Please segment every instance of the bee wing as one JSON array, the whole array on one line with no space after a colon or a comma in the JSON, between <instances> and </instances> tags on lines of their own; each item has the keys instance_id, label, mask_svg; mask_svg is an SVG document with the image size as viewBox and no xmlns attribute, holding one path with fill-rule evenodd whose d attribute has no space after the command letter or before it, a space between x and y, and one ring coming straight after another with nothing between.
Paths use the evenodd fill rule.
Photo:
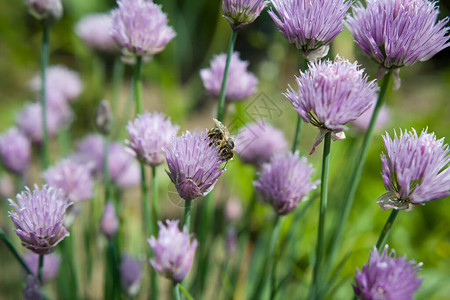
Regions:
<instances>
[{"instance_id":1,"label":"bee wing","mask_svg":"<svg viewBox=\"0 0 450 300\"><path fill-rule=\"evenodd\" d=\"M225 125L223 125L223 123L218 120L214 118L213 119L215 123L217 128L221 130L226 139L232 138L231 137L231 135L229 131Z\"/></svg>"}]
</instances>

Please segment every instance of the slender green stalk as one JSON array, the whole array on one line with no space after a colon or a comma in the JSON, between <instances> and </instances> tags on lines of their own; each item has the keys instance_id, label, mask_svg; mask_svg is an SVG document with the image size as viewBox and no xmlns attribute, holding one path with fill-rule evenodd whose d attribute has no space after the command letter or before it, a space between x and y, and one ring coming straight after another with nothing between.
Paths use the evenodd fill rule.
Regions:
<instances>
[{"instance_id":1,"label":"slender green stalk","mask_svg":"<svg viewBox=\"0 0 450 300\"><path fill-rule=\"evenodd\" d=\"M105 203L110 200L110 186L109 165L109 142L108 137L104 136L103 147L103 171L105 194Z\"/></svg>"},{"instance_id":2,"label":"slender green stalk","mask_svg":"<svg viewBox=\"0 0 450 300\"><path fill-rule=\"evenodd\" d=\"M44 261L44 255L42 254L39 255L38 270L38 279L41 284L43 283L42 281L42 277Z\"/></svg>"},{"instance_id":3,"label":"slender green stalk","mask_svg":"<svg viewBox=\"0 0 450 300\"><path fill-rule=\"evenodd\" d=\"M108 240L108 246L109 270L110 270L113 283L112 287L110 291L111 295L111 299L116 299L116 291L120 285L117 261L115 252L115 248L113 240L109 239Z\"/></svg>"},{"instance_id":4,"label":"slender green stalk","mask_svg":"<svg viewBox=\"0 0 450 300\"><path fill-rule=\"evenodd\" d=\"M32 275L32 273L28 266L16 250L11 242L7 237L2 229L0 227L0 239L2 240L13 255L21 265L27 273L27 274Z\"/></svg>"},{"instance_id":5,"label":"slender green stalk","mask_svg":"<svg viewBox=\"0 0 450 300\"><path fill-rule=\"evenodd\" d=\"M70 295L71 299L78 299L78 285L77 268L77 264L75 263L74 242L74 227L72 227L70 234L71 236L63 241L60 246L62 251L64 264L64 268L66 271L63 276L66 276L68 284L67 287L69 288L68 295Z\"/></svg>"},{"instance_id":6,"label":"slender green stalk","mask_svg":"<svg viewBox=\"0 0 450 300\"><path fill-rule=\"evenodd\" d=\"M42 164L44 169L48 168L50 160L49 147L49 137L47 127L47 118L46 83L46 69L48 64L49 56L49 27L44 21L43 26L43 38L42 42L41 63L41 96L42 120L42 132L43 136L42 145Z\"/></svg>"},{"instance_id":7,"label":"slender green stalk","mask_svg":"<svg viewBox=\"0 0 450 300\"><path fill-rule=\"evenodd\" d=\"M271 267L269 274L270 278L270 299L273 300L275 299L277 289L276 286L276 268L278 260L278 255L277 247L279 239L281 228L280 216L279 218L278 214L275 219L274 224L273 230L270 242L270 247L272 264Z\"/></svg>"},{"instance_id":8,"label":"slender green stalk","mask_svg":"<svg viewBox=\"0 0 450 300\"><path fill-rule=\"evenodd\" d=\"M189 293L182 285L183 284L178 283L180 284L177 285L180 291L184 294L187 299L188 300L194 300L194 299Z\"/></svg>"},{"instance_id":9,"label":"slender green stalk","mask_svg":"<svg viewBox=\"0 0 450 300\"><path fill-rule=\"evenodd\" d=\"M325 226L326 212L328 196L328 178L329 170L330 152L331 136L331 132L327 132L324 139L323 159L322 164L321 184L321 188L320 209L319 214L318 235L316 253L316 257L313 274L313 283L312 285L314 298L316 297L320 289L319 285L319 281L321 265L324 254L325 236Z\"/></svg>"},{"instance_id":10,"label":"slender green stalk","mask_svg":"<svg viewBox=\"0 0 450 300\"><path fill-rule=\"evenodd\" d=\"M136 104L136 115L141 114L143 110L142 99L142 86L141 75L142 59L141 55L136 58L136 64L134 70L134 77L133 81L134 89L134 96Z\"/></svg>"},{"instance_id":11,"label":"slender green stalk","mask_svg":"<svg viewBox=\"0 0 450 300\"><path fill-rule=\"evenodd\" d=\"M155 231L154 233L156 233L157 229L157 222L159 219L159 203L157 180L156 167L152 167L152 209L153 227Z\"/></svg>"},{"instance_id":12,"label":"slender green stalk","mask_svg":"<svg viewBox=\"0 0 450 300\"><path fill-rule=\"evenodd\" d=\"M303 122L299 114L297 117L297 123L296 128L293 145L292 147L292 151L294 154L296 150L297 150L300 139L301 131L302 126Z\"/></svg>"},{"instance_id":13,"label":"slender green stalk","mask_svg":"<svg viewBox=\"0 0 450 300\"><path fill-rule=\"evenodd\" d=\"M173 292L175 300L181 300L181 298L179 286L178 284L174 284L173 288Z\"/></svg>"},{"instance_id":14,"label":"slender green stalk","mask_svg":"<svg viewBox=\"0 0 450 300\"><path fill-rule=\"evenodd\" d=\"M364 139L357 162L352 174L350 186L346 195L340 217L333 235L333 240L331 244L330 252L328 261L328 265L332 263L340 244L342 233L349 216L354 200L358 185L360 181L367 156L374 132L375 127L379 112L384 103L385 97L390 80L392 76L392 71L389 71L384 78L382 84L376 105L367 131L365 135Z\"/></svg>"},{"instance_id":15,"label":"slender green stalk","mask_svg":"<svg viewBox=\"0 0 450 300\"><path fill-rule=\"evenodd\" d=\"M378 251L381 251L385 244L391 230L394 222L397 216L399 211L395 209L393 209L385 224L385 225L381 233L377 242L376 247Z\"/></svg>"},{"instance_id":16,"label":"slender green stalk","mask_svg":"<svg viewBox=\"0 0 450 300\"><path fill-rule=\"evenodd\" d=\"M145 227L145 232L146 236L148 236L152 234L152 222L150 213L149 200L148 187L145 169L145 165L142 163L140 164L141 172L141 182L142 204L143 215L142 213L143 220L143 223Z\"/></svg>"},{"instance_id":17,"label":"slender green stalk","mask_svg":"<svg viewBox=\"0 0 450 300\"><path fill-rule=\"evenodd\" d=\"M217 120L221 121L222 122L224 118L225 114L225 110L224 108L225 104L226 88L228 74L231 57L233 53L235 41L237 36L238 30L233 30L230 38L227 55L226 63L223 77L220 96L219 101L217 116Z\"/></svg>"},{"instance_id":18,"label":"slender green stalk","mask_svg":"<svg viewBox=\"0 0 450 300\"><path fill-rule=\"evenodd\" d=\"M187 227L188 231L189 232L190 232L191 214L191 200L187 201L185 201L184 220L184 225Z\"/></svg>"}]
</instances>

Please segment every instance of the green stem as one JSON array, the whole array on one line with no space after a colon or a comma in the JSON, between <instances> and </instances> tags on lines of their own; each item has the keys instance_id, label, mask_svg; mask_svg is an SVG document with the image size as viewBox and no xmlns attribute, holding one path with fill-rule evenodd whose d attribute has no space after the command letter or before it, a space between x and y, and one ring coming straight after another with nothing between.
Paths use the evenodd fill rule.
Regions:
<instances>
[{"instance_id":1,"label":"green stem","mask_svg":"<svg viewBox=\"0 0 450 300\"><path fill-rule=\"evenodd\" d=\"M175 300L181 300L180 289L179 290L179 285L174 283L173 288L173 292Z\"/></svg>"},{"instance_id":2,"label":"green stem","mask_svg":"<svg viewBox=\"0 0 450 300\"><path fill-rule=\"evenodd\" d=\"M194 300L194 299L190 293L184 288L182 284L178 283L180 284L177 285L180 291L186 296L187 300Z\"/></svg>"},{"instance_id":3,"label":"green stem","mask_svg":"<svg viewBox=\"0 0 450 300\"><path fill-rule=\"evenodd\" d=\"M399 211L395 209L393 209L385 224L385 225L380 235L376 245L377 250L380 252L386 243L386 241L388 237L394 222L397 216Z\"/></svg>"},{"instance_id":4,"label":"green stem","mask_svg":"<svg viewBox=\"0 0 450 300\"><path fill-rule=\"evenodd\" d=\"M226 63L222 82L221 91L220 95L218 108L217 119L218 120L222 122L224 118L225 114L224 106L225 106L226 91L226 87L229 68L230 63L233 52L234 46L236 39L238 31L239 30L233 30L230 38L227 55Z\"/></svg>"},{"instance_id":5,"label":"green stem","mask_svg":"<svg viewBox=\"0 0 450 300\"><path fill-rule=\"evenodd\" d=\"M152 210L153 224L155 231L154 233L156 233L158 227L157 226L157 222L159 219L159 212L158 191L157 180L156 167L152 167Z\"/></svg>"},{"instance_id":6,"label":"green stem","mask_svg":"<svg viewBox=\"0 0 450 300\"><path fill-rule=\"evenodd\" d=\"M333 240L331 244L330 252L328 261L328 265L332 262L341 242L341 237L344 228L349 216L354 200L368 153L370 144L373 136L376 123L380 110L384 103L385 97L390 80L392 76L392 71L389 71L384 78L382 84L376 105L367 131L365 136L357 162L352 174L350 186L344 202L336 229L333 235Z\"/></svg>"},{"instance_id":7,"label":"green stem","mask_svg":"<svg viewBox=\"0 0 450 300\"><path fill-rule=\"evenodd\" d=\"M187 227L188 231L189 232L190 232L191 214L191 200L186 200L185 202L184 219L184 224Z\"/></svg>"},{"instance_id":8,"label":"green stem","mask_svg":"<svg viewBox=\"0 0 450 300\"><path fill-rule=\"evenodd\" d=\"M64 268L66 271L64 275L67 280L69 289L68 294L71 298L69 299L78 299L78 285L77 270L77 266L75 262L74 243L74 227L71 227L70 238L65 239L61 244L61 249L63 253L63 261L65 261Z\"/></svg>"},{"instance_id":9,"label":"green stem","mask_svg":"<svg viewBox=\"0 0 450 300\"><path fill-rule=\"evenodd\" d=\"M136 59L136 63L134 71L134 77L133 81L134 89L134 96L136 104L136 115L141 114L143 110L142 99L142 84L141 77L142 57L137 55Z\"/></svg>"},{"instance_id":10,"label":"green stem","mask_svg":"<svg viewBox=\"0 0 450 300\"><path fill-rule=\"evenodd\" d=\"M46 169L48 168L50 159L49 148L49 137L47 127L47 118L46 83L46 69L48 64L49 56L49 27L44 22L43 27L43 38L42 42L41 63L41 96L42 120L42 132L43 136L42 145L42 160L43 168Z\"/></svg>"},{"instance_id":11,"label":"green stem","mask_svg":"<svg viewBox=\"0 0 450 300\"><path fill-rule=\"evenodd\" d=\"M44 255L42 254L39 255L38 272L38 279L42 286L43 281L42 283L42 277L44 261Z\"/></svg>"},{"instance_id":12,"label":"green stem","mask_svg":"<svg viewBox=\"0 0 450 300\"><path fill-rule=\"evenodd\" d=\"M149 202L148 188L145 169L145 164L141 162L140 166L141 172L141 182L142 204L143 216L142 214L143 219L143 223L145 227L145 232L146 236L148 236L152 234L152 226L151 222L152 222L150 213Z\"/></svg>"},{"instance_id":13,"label":"green stem","mask_svg":"<svg viewBox=\"0 0 450 300\"><path fill-rule=\"evenodd\" d=\"M110 186L109 165L109 142L108 137L104 136L103 147L103 175L104 179L105 197L105 203L110 200Z\"/></svg>"},{"instance_id":14,"label":"green stem","mask_svg":"<svg viewBox=\"0 0 450 300\"><path fill-rule=\"evenodd\" d=\"M0 227L0 239L5 243L7 247L13 255L21 265L27 273L27 274L31 275L33 274L26 263L24 261L17 251L16 250L11 242L7 237L2 229Z\"/></svg>"},{"instance_id":15,"label":"green stem","mask_svg":"<svg viewBox=\"0 0 450 300\"><path fill-rule=\"evenodd\" d=\"M278 260L278 255L277 246L279 239L281 228L280 216L277 215L275 219L274 224L273 230L270 242L270 247L272 263L271 268L269 273L270 279L270 299L273 300L275 299L277 289L276 288L276 268Z\"/></svg>"},{"instance_id":16,"label":"green stem","mask_svg":"<svg viewBox=\"0 0 450 300\"><path fill-rule=\"evenodd\" d=\"M295 153L296 149L297 151L299 141L300 141L301 130L302 126L303 123L301 118L300 115L297 115L297 121L296 128L293 145L292 148L292 152Z\"/></svg>"},{"instance_id":17,"label":"green stem","mask_svg":"<svg viewBox=\"0 0 450 300\"><path fill-rule=\"evenodd\" d=\"M108 252L109 264L109 268L113 283L110 291L109 291L112 295L111 294L111 299L116 299L116 289L117 291L119 284L120 286L119 278L117 262L116 258L114 242L110 239L108 239Z\"/></svg>"},{"instance_id":18,"label":"green stem","mask_svg":"<svg viewBox=\"0 0 450 300\"><path fill-rule=\"evenodd\" d=\"M329 170L330 152L331 136L331 132L327 132L324 139L324 144L322 165L321 184L321 190L320 207L319 216L318 233L316 253L316 259L314 267L313 276L313 283L312 285L314 297L317 297L319 289L319 278L321 265L324 254L324 244L325 226L326 212L328 196L328 178Z\"/></svg>"}]
</instances>

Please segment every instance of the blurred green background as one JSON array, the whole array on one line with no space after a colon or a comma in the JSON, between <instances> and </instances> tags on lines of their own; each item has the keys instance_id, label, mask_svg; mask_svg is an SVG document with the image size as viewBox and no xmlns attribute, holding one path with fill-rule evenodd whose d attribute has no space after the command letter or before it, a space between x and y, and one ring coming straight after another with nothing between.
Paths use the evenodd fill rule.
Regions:
<instances>
[{"instance_id":1,"label":"blurred green background","mask_svg":"<svg viewBox=\"0 0 450 300\"><path fill-rule=\"evenodd\" d=\"M388 91L387 104L391 112L389 123L375 135L350 219L344 235L340 257L352 252L342 271L338 287L328 297L332 299L350 299L352 279L356 269L366 263L368 256L389 213L381 211L375 200L385 191L380 175L381 169L380 154L383 150L381 132L414 128L418 131L428 127L430 132L434 131L438 138L450 136L450 50L446 49L430 60L401 70L402 85L400 91ZM221 15L221 1L200 0L156 1L162 4L177 35L165 50L144 66L144 106L148 111L157 110L164 112L181 126L182 131L211 127L217 101L206 96L199 75L199 70L208 66L212 55L226 51L230 33L229 25ZM250 70L259 77L259 92L251 98L234 106L230 106L225 124L233 124L233 130L252 120L246 113L254 100L262 97L279 108L279 113L268 117L268 121L284 131L290 143L293 138L297 116L290 104L281 94L294 79L302 62L301 54L281 36L265 10L254 23L239 32L235 49L241 53L241 58L250 61ZM74 24L87 13L108 11L116 5L114 0L63 0L64 16L51 30L51 49L50 64L63 64L81 73L85 88L84 93L74 105L76 118L70 130L73 137L78 139L93 130L93 117L96 106L102 98L111 99L111 77L113 58L100 59L91 52L74 33ZM401 212L388 242L400 254L424 263L421 274L424 278L422 286L416 295L417 299L450 299L450 286L448 281L450 274L450 201L446 198L408 212ZM0 6L0 133L14 124L17 113L26 102L32 100L33 95L28 86L29 81L39 69L41 30L39 23L28 14L23 1L1 1ZM294 261L281 261L279 268L280 277L290 272L291 279L285 288L287 295L298 295L298 299L306 298L316 238L318 201L314 202L299 221L292 223L298 233L283 245L296 253ZM360 145L362 135L350 127L346 140L332 143L330 197L330 210L327 227L332 228L336 221L335 212L342 200L343 180L350 172L354 150ZM252 193L253 168L242 164L238 158L230 163L214 191L216 215L220 216L225 202L233 196L247 205ZM24 281L18 265L0 243L0 299L16 299L20 297ZM132 221L134 215L139 216L139 190L125 192L127 244L125 248L136 255L140 254L143 238L140 234L139 222ZM352 61L357 59L373 79L377 65L362 55L353 42L349 32L345 30L333 43L331 57L338 53ZM182 214L170 182L161 167L159 171L160 192L164 217L179 218ZM258 232L266 232L271 213L270 208L258 204L253 231L256 238ZM127 111L132 69L126 66L123 86L119 95L119 111ZM317 133L314 127L304 124L301 141L301 154L308 154ZM1 199L0 226L19 244L17 239L10 230L12 226L7 216L8 207L5 199ZM315 167L315 178L320 178L321 150L308 157ZM101 279L85 287L100 290L89 292L90 298L98 298L102 291ZM216 239L217 261L224 259L223 238ZM41 181L37 163L28 179L29 184ZM449 15L450 1L440 1L441 18ZM120 141L125 138L120 122L116 121L116 136ZM243 299L246 287L244 282L236 292L235 299ZM215 232L222 233L223 218L216 217ZM52 162L57 161L58 149L54 141ZM145 283L139 297L144 298L148 293ZM286 231L294 214L285 223ZM201 207L202 199L196 201L195 206ZM206 294L215 295L213 289ZM104 67L105 79L101 75Z\"/></svg>"}]
</instances>

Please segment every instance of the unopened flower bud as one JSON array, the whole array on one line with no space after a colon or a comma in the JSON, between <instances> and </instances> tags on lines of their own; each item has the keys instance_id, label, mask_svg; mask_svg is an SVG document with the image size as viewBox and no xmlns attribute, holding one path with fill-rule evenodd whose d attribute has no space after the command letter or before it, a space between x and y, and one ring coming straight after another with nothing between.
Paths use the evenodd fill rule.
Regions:
<instances>
[{"instance_id":1,"label":"unopened flower bud","mask_svg":"<svg viewBox=\"0 0 450 300\"><path fill-rule=\"evenodd\" d=\"M119 221L116 215L116 212L114 206L111 202L107 202L105 206L105 207L101 221L101 230L104 235L109 239L111 239L117 233L119 226Z\"/></svg>"},{"instance_id":2,"label":"unopened flower bud","mask_svg":"<svg viewBox=\"0 0 450 300\"><path fill-rule=\"evenodd\" d=\"M109 135L109 134L111 130L113 118L111 110L109 104L106 100L103 100L98 107L96 111L95 120L95 125L98 130L104 135Z\"/></svg>"},{"instance_id":3,"label":"unopened flower bud","mask_svg":"<svg viewBox=\"0 0 450 300\"><path fill-rule=\"evenodd\" d=\"M60 0L26 0L26 5L28 6L30 14L34 17L39 20L43 20L50 25L57 22L61 18L63 13L63 9L62 4Z\"/></svg>"}]
</instances>

